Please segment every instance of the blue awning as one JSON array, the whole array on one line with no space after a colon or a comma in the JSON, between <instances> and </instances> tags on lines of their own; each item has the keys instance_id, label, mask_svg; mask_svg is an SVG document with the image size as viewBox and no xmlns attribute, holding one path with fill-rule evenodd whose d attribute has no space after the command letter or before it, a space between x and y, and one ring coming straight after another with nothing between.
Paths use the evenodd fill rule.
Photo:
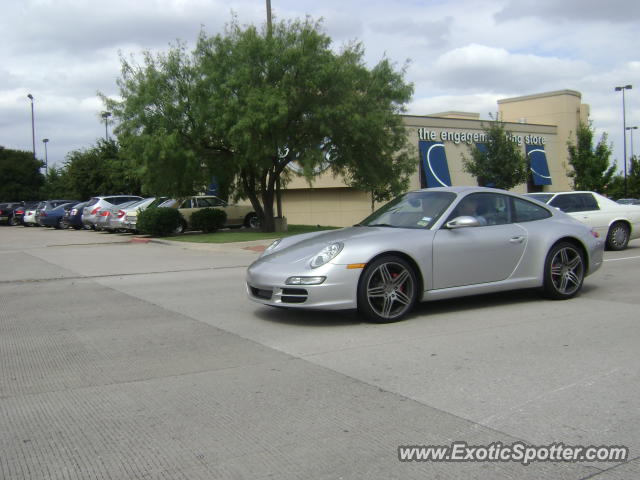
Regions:
<instances>
[{"instance_id":1,"label":"blue awning","mask_svg":"<svg viewBox=\"0 0 640 480\"><path fill-rule=\"evenodd\" d=\"M535 145L525 145L526 153L529 160L529 163L532 174L532 178L534 185L548 185L552 184L552 180L550 174L545 151L543 146Z\"/></svg>"},{"instance_id":2,"label":"blue awning","mask_svg":"<svg viewBox=\"0 0 640 480\"><path fill-rule=\"evenodd\" d=\"M419 148L421 161L428 188L448 186L452 185L445 151L444 144L440 142L424 141L419 141Z\"/></svg>"}]
</instances>

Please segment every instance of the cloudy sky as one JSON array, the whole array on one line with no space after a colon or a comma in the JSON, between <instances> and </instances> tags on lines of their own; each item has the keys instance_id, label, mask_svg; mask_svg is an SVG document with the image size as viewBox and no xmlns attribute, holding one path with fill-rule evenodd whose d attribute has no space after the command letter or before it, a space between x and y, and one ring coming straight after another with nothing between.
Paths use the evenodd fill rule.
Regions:
<instances>
[{"instance_id":1,"label":"cloudy sky","mask_svg":"<svg viewBox=\"0 0 640 480\"><path fill-rule=\"evenodd\" d=\"M622 98L613 86L631 84L635 88L626 92L627 126L640 125L640 55L637 48L640 29L640 2L624 0L366 0L271 0L275 20L308 16L324 19L324 28L334 41L336 51L347 41L358 40L364 43L367 61L373 65L386 55L400 67L409 61L407 79L415 84L415 93L407 111L417 115L453 110L479 112L484 119L497 110L497 99L563 89L580 90L583 102L591 105L591 118L598 134L606 131L614 145L614 158L622 159ZM117 0L4 0L0 22L0 146L31 151L32 145L30 104L27 94L35 96L36 155L44 160L43 138L49 138L49 164L61 164L70 150L91 147L105 131L100 115L103 108L97 91L116 97L120 54L139 54L142 50L163 51L177 39L193 44L202 26L209 35L221 32L234 11L242 24L259 24L265 21L265 0ZM640 153L640 128L634 137Z\"/></svg>"}]
</instances>

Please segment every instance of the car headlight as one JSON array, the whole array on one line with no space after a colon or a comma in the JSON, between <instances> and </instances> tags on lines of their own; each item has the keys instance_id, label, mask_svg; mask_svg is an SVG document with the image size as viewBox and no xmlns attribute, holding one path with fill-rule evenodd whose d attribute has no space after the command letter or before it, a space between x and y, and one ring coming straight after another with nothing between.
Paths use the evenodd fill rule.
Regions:
<instances>
[{"instance_id":1,"label":"car headlight","mask_svg":"<svg viewBox=\"0 0 640 480\"><path fill-rule=\"evenodd\" d=\"M271 243L263 252L260 256L264 256L268 255L274 251L280 243L283 240L280 238Z\"/></svg>"},{"instance_id":2,"label":"car headlight","mask_svg":"<svg viewBox=\"0 0 640 480\"><path fill-rule=\"evenodd\" d=\"M329 262L339 254L343 248L343 243L337 242L326 246L317 254L312 257L310 264L311 268L316 268L321 266Z\"/></svg>"}]
</instances>

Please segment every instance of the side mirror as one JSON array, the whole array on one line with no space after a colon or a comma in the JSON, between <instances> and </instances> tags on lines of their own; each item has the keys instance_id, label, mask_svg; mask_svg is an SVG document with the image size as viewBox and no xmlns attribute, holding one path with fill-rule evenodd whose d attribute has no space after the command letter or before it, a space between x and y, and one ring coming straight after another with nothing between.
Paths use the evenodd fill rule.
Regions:
<instances>
[{"instance_id":1,"label":"side mirror","mask_svg":"<svg viewBox=\"0 0 640 480\"><path fill-rule=\"evenodd\" d=\"M450 229L454 229L470 227L476 227L481 226L480 222L475 217L471 216L459 216L450 221L445 224L446 228Z\"/></svg>"}]
</instances>

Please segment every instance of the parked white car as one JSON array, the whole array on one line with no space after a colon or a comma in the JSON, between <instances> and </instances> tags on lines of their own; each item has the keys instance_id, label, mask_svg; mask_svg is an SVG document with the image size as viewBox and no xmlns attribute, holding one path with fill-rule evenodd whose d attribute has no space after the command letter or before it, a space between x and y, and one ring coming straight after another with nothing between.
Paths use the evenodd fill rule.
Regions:
<instances>
[{"instance_id":1,"label":"parked white car","mask_svg":"<svg viewBox=\"0 0 640 480\"><path fill-rule=\"evenodd\" d=\"M572 192L542 193L528 193L527 196L557 208L591 227L602 236L606 238L606 246L611 250L622 250L626 248L629 241L640 237L640 207L631 205L622 205L595 192L583 191Z\"/></svg>"}]
</instances>

